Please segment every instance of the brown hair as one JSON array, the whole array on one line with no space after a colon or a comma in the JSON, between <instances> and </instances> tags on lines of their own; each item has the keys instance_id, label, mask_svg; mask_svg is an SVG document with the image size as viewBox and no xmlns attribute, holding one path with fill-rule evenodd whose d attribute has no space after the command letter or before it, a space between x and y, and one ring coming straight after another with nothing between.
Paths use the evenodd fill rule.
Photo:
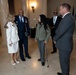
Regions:
<instances>
[{"instance_id":1,"label":"brown hair","mask_svg":"<svg viewBox=\"0 0 76 75\"><path fill-rule=\"evenodd\" d=\"M68 10L72 9L71 8L70 4L66 3L62 3L64 4L61 4L61 6L66 8Z\"/></svg>"}]
</instances>

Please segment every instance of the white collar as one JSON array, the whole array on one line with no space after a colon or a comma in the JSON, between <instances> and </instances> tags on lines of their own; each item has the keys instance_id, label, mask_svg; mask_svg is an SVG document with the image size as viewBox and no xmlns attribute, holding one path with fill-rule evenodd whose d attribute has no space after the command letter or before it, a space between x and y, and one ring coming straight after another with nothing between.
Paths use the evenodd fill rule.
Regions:
<instances>
[{"instance_id":1,"label":"white collar","mask_svg":"<svg viewBox=\"0 0 76 75\"><path fill-rule=\"evenodd\" d=\"M56 16L52 16L56 18L58 17Z\"/></svg>"},{"instance_id":2,"label":"white collar","mask_svg":"<svg viewBox=\"0 0 76 75\"><path fill-rule=\"evenodd\" d=\"M68 12L64 14L62 18L63 18L68 14L71 12Z\"/></svg>"}]
</instances>

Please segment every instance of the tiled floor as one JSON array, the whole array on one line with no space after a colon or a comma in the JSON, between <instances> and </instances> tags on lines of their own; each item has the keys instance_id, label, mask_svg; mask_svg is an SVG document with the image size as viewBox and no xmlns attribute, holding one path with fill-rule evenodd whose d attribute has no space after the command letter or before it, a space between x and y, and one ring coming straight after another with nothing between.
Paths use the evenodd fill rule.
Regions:
<instances>
[{"instance_id":1,"label":"tiled floor","mask_svg":"<svg viewBox=\"0 0 76 75\"><path fill-rule=\"evenodd\" d=\"M23 62L20 60L20 64L16 65L17 66L12 66L10 62L10 56L7 52L7 50L6 46L1 45L1 41L2 43L1 38L0 36L0 75L58 75L56 74L59 70L60 72L59 58L58 51L57 53L52 55L50 52L52 51L52 49L51 38L49 41L47 45L48 57L49 62L48 60L49 68L47 68L47 61L46 64L44 67L42 67L40 62L37 61L37 60L39 57L38 47L36 41L35 43L34 39L29 39L29 52L32 58L31 60L27 59L25 60L27 61ZM71 57L71 70L70 75L76 75L76 40L74 35L74 47Z\"/></svg>"}]
</instances>

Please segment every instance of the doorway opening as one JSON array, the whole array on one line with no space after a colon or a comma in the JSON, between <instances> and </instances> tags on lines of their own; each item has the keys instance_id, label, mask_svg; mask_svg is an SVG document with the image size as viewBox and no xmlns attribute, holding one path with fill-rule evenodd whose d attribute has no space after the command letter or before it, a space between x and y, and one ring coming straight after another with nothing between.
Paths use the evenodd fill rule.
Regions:
<instances>
[{"instance_id":1,"label":"doorway opening","mask_svg":"<svg viewBox=\"0 0 76 75\"><path fill-rule=\"evenodd\" d=\"M8 0L9 10L10 15L11 14L15 14L15 9L14 4L14 0Z\"/></svg>"}]
</instances>

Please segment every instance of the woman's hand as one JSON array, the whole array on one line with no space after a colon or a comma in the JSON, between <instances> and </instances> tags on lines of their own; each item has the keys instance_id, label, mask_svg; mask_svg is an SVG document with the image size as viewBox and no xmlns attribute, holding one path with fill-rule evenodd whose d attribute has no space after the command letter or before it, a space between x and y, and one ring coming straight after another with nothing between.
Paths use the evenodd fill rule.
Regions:
<instances>
[{"instance_id":1,"label":"woman's hand","mask_svg":"<svg viewBox=\"0 0 76 75\"><path fill-rule=\"evenodd\" d=\"M37 40L35 38L35 42L37 42Z\"/></svg>"},{"instance_id":2,"label":"woman's hand","mask_svg":"<svg viewBox=\"0 0 76 75\"><path fill-rule=\"evenodd\" d=\"M46 45L47 41L44 41L44 45Z\"/></svg>"},{"instance_id":3,"label":"woman's hand","mask_svg":"<svg viewBox=\"0 0 76 75\"><path fill-rule=\"evenodd\" d=\"M11 46L12 46L12 42L11 44L8 45Z\"/></svg>"}]
</instances>

